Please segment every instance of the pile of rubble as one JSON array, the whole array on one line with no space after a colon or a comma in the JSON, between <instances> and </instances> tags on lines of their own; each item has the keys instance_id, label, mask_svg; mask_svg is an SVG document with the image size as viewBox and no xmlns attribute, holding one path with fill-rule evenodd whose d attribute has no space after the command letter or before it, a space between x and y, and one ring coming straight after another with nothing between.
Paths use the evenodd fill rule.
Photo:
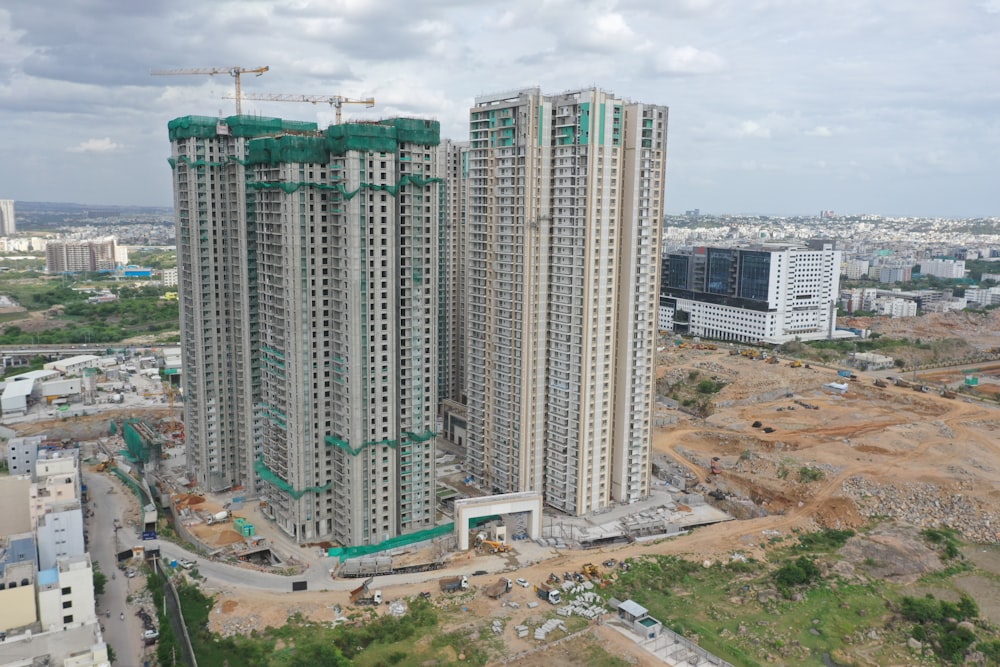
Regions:
<instances>
[{"instance_id":1,"label":"pile of rubble","mask_svg":"<svg viewBox=\"0 0 1000 667\"><path fill-rule=\"evenodd\" d=\"M855 476L845 480L842 486L844 491L856 504L860 513L865 517L881 516L899 520L921 528L948 527L958 531L964 539L978 543L1000 543L1000 534L996 530L997 511L977 499L966 495L944 491L934 484L914 483L898 486L889 484L883 485L861 476Z\"/></svg>"},{"instance_id":2,"label":"pile of rubble","mask_svg":"<svg viewBox=\"0 0 1000 667\"><path fill-rule=\"evenodd\" d=\"M230 618L224 621L221 628L218 633L225 638L236 636L248 636L255 630L260 629L260 624L261 618L257 615L251 615L250 616Z\"/></svg>"}]
</instances>

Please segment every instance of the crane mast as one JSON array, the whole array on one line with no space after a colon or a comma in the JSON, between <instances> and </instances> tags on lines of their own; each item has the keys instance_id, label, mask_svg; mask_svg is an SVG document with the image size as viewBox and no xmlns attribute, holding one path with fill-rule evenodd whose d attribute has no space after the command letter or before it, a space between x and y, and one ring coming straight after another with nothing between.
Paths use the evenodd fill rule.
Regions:
<instances>
[{"instance_id":1,"label":"crane mast","mask_svg":"<svg viewBox=\"0 0 1000 667\"><path fill-rule=\"evenodd\" d=\"M203 68L197 68L166 70L155 70L150 73L154 76L171 75L205 75L212 76L220 74L228 74L234 78L235 86L235 97L230 99L236 99L236 112L238 116L242 113L241 102L242 98L241 87L241 75L247 73L255 74L259 77L269 70L269 66L264 66L253 68L245 68L238 66Z\"/></svg>"}]
</instances>

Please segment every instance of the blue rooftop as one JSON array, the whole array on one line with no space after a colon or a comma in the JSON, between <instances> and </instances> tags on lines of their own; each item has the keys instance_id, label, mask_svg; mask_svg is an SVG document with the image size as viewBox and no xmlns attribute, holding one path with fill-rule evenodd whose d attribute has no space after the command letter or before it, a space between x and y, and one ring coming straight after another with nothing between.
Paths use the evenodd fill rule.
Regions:
<instances>
[{"instance_id":1,"label":"blue rooftop","mask_svg":"<svg viewBox=\"0 0 1000 667\"><path fill-rule=\"evenodd\" d=\"M6 566L16 564L22 562L33 562L36 557L36 553L35 542L33 536L27 535L22 537L11 537L8 543L8 547L0 556L0 576L4 573Z\"/></svg>"},{"instance_id":2,"label":"blue rooftop","mask_svg":"<svg viewBox=\"0 0 1000 667\"><path fill-rule=\"evenodd\" d=\"M38 582L39 586L54 584L58 582L58 568L51 568L49 569L39 571L38 576Z\"/></svg>"}]
</instances>

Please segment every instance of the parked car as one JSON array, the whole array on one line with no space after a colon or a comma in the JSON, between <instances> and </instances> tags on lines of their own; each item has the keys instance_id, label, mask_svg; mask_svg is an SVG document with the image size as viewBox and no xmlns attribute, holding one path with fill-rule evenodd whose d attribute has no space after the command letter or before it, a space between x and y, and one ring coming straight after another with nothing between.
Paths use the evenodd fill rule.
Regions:
<instances>
[{"instance_id":1,"label":"parked car","mask_svg":"<svg viewBox=\"0 0 1000 667\"><path fill-rule=\"evenodd\" d=\"M195 562L187 559L178 560L178 564L183 568L189 570L193 568L196 564Z\"/></svg>"},{"instance_id":2,"label":"parked car","mask_svg":"<svg viewBox=\"0 0 1000 667\"><path fill-rule=\"evenodd\" d=\"M128 568L125 572L125 576L128 578L133 578L137 575L137 571L133 568Z\"/></svg>"},{"instance_id":3,"label":"parked car","mask_svg":"<svg viewBox=\"0 0 1000 667\"><path fill-rule=\"evenodd\" d=\"M525 588L529 587L529 583L526 579L522 578L519 578L515 580L517 584Z\"/></svg>"}]
</instances>

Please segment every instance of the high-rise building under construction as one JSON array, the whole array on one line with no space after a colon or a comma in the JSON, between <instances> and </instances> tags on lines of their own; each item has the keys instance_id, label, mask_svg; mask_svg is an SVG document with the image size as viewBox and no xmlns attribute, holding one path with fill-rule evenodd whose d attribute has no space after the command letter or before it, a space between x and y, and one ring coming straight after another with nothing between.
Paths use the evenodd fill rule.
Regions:
<instances>
[{"instance_id":1,"label":"high-rise building under construction","mask_svg":"<svg viewBox=\"0 0 1000 667\"><path fill-rule=\"evenodd\" d=\"M666 107L625 101L597 88L546 96L537 88L476 98L470 117L467 301L468 466L477 483L496 492L542 491L546 504L573 515L587 513L617 502L634 502L649 493L658 280L668 113Z\"/></svg>"},{"instance_id":2,"label":"high-rise building under construction","mask_svg":"<svg viewBox=\"0 0 1000 667\"><path fill-rule=\"evenodd\" d=\"M188 453L197 482L215 491L240 486L260 495L270 519L298 541L328 539L347 545L370 544L433 526L435 509L433 440L437 398L438 235L441 197L438 123L413 119L339 125L319 132L314 124L245 116L225 118L185 117L169 122L176 211Z\"/></svg>"}]
</instances>

